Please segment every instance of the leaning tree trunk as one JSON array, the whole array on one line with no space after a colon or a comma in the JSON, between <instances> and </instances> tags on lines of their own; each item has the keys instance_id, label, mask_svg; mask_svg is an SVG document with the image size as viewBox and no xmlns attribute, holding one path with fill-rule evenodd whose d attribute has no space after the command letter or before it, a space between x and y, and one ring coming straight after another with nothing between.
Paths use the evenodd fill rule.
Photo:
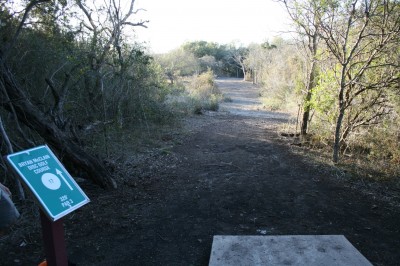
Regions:
<instances>
[{"instance_id":1,"label":"leaning tree trunk","mask_svg":"<svg viewBox=\"0 0 400 266\"><path fill-rule=\"evenodd\" d=\"M6 145L6 150L7 148L8 153L14 153L13 148L8 136L8 135L4 127L2 119L0 115L0 129L2 137ZM18 178L14 178L15 183L17 190L19 199L21 200L25 200L25 194L21 183L19 179Z\"/></svg>"},{"instance_id":2,"label":"leaning tree trunk","mask_svg":"<svg viewBox=\"0 0 400 266\"><path fill-rule=\"evenodd\" d=\"M79 171L84 173L86 178L90 179L95 183L105 188L116 188L116 183L111 177L105 166L96 158L90 155L80 147L77 143L72 140L70 136L56 126L51 119L47 116L36 106L30 101L26 94L17 84L11 72L0 56L0 82L3 83L0 94L3 100L5 97L4 92L7 92L10 102L13 104L18 120L36 132L54 149L63 157L63 161L73 165ZM1 103L6 110L8 108L8 104Z\"/></svg>"}]
</instances>

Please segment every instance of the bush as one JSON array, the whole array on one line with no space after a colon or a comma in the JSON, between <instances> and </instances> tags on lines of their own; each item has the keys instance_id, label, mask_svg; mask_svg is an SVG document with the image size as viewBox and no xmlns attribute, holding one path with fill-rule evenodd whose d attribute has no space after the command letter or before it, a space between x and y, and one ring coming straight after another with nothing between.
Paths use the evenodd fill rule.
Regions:
<instances>
[{"instance_id":1,"label":"bush","mask_svg":"<svg viewBox=\"0 0 400 266\"><path fill-rule=\"evenodd\" d=\"M197 76L194 76L189 79L181 80L175 83L174 87L171 91L171 94L167 98L167 103L171 109L176 113L187 114L193 113L194 114L201 114L205 110L218 111L219 107L219 102L222 98L221 94L214 82L214 73L209 69L208 71Z\"/></svg>"},{"instance_id":2,"label":"bush","mask_svg":"<svg viewBox=\"0 0 400 266\"><path fill-rule=\"evenodd\" d=\"M194 112L197 113L201 113L202 110L206 110L217 111L219 108L219 101L222 99L220 91L217 87L214 82L214 75L212 71L208 69L208 71L198 76L193 78L188 88L189 94L195 103L195 107Z\"/></svg>"},{"instance_id":3,"label":"bush","mask_svg":"<svg viewBox=\"0 0 400 266\"><path fill-rule=\"evenodd\" d=\"M188 91L189 89L190 94L197 98L204 99L208 99L213 95L221 94L214 82L214 75L212 71L208 70L207 72L203 73L198 76L193 78L189 85Z\"/></svg>"}]
</instances>

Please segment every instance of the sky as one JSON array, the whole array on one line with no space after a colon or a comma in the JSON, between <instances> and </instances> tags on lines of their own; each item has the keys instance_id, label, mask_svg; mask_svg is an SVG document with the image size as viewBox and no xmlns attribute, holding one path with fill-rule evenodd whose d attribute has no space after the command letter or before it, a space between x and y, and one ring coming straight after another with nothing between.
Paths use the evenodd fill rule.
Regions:
<instances>
[{"instance_id":1,"label":"sky","mask_svg":"<svg viewBox=\"0 0 400 266\"><path fill-rule=\"evenodd\" d=\"M224 44L234 42L239 45L247 45L251 43L261 43L268 40L270 41L275 37L281 34L289 29L289 20L286 12L281 4L271 0L135 0L135 9L144 9L147 11L139 11L136 15L136 21L141 19L150 21L147 24L148 28L135 28L136 34L139 41L146 42L152 52L157 53L164 53L176 48L189 41L198 41L202 40Z\"/></svg>"}]
</instances>

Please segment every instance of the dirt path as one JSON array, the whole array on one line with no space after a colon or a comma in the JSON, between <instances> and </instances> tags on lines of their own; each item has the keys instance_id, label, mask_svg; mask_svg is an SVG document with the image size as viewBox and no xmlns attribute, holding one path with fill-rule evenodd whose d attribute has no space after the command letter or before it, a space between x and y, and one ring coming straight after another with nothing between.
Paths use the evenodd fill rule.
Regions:
<instances>
[{"instance_id":1,"label":"dirt path","mask_svg":"<svg viewBox=\"0 0 400 266\"><path fill-rule=\"evenodd\" d=\"M220 108L220 112L227 112L232 115L236 115L257 118L268 118L283 119L285 120L289 118L288 114L276 112L269 112L264 109L262 104L259 99L259 92L258 88L249 82L245 82L240 79L230 78L225 78L219 79L216 82L220 90L221 90L225 97L231 99L231 102L225 102L221 103Z\"/></svg>"},{"instance_id":2,"label":"dirt path","mask_svg":"<svg viewBox=\"0 0 400 266\"><path fill-rule=\"evenodd\" d=\"M91 203L65 219L66 232L70 259L80 265L208 265L213 235L230 235L343 234L375 265L398 265L400 258L400 210L375 197L358 191L331 176L332 171L328 165L319 165L303 156L297 147L289 145L276 134L276 127L289 117L284 114L276 114L262 111L259 107L256 90L251 84L232 79L218 81L220 88L234 100L222 106L222 111L188 119L188 133L183 137L166 137L164 148L140 161L126 161L118 171L130 173L122 177L123 183L117 191L106 192L87 183L81 184L91 199ZM42 256L40 240L31 240L41 237L32 233L24 246L20 246L20 239L12 238L7 245L0 246L0 257L5 258L6 265L35 265Z\"/></svg>"}]
</instances>

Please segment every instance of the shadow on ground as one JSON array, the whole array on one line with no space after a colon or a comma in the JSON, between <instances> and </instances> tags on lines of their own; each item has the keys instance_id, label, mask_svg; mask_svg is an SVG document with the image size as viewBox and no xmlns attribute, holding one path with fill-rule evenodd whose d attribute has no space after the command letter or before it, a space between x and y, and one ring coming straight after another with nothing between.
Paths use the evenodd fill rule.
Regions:
<instances>
[{"instance_id":1,"label":"shadow on ground","mask_svg":"<svg viewBox=\"0 0 400 266\"><path fill-rule=\"evenodd\" d=\"M301 155L295 146L291 146L278 136L277 128L285 116L264 115L254 117L226 111L191 118L187 122L186 133L164 143L168 148L149 155L138 161L126 159L120 162L115 173L119 178L119 190L105 191L85 182L80 184L91 199L91 203L65 218L66 234L70 259L80 265L208 265L213 235L301 235L328 234L343 235L375 265L397 265L400 260L399 226L400 210L372 195L366 195L333 178L330 166L318 164ZM18 228L29 225L26 219L14 228L15 232L0 242L0 256L4 265L36 265L43 257L39 232L31 230L18 235ZM31 224L38 218L26 211Z\"/></svg>"}]
</instances>

